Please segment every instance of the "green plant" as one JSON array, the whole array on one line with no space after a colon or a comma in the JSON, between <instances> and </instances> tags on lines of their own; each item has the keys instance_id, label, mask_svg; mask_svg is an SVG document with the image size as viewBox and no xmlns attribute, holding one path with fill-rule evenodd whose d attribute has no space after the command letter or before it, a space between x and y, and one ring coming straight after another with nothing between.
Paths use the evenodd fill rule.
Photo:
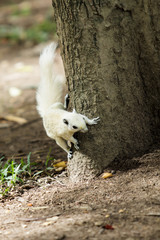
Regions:
<instances>
[{"instance_id":1,"label":"green plant","mask_svg":"<svg viewBox=\"0 0 160 240\"><path fill-rule=\"evenodd\" d=\"M38 172L36 168L35 170L35 165L37 168L37 164L36 162L32 162L31 164L31 152L28 154L27 159L25 162L23 157L22 159L21 157L20 163L17 163L14 159L10 159L5 162L4 161L4 157L1 157L0 160L0 195L2 196L6 196L9 191L14 188L15 185L20 183L22 184L27 177L32 178L43 175L49 175L51 170L52 171L55 169L48 164L55 159L52 156L51 158L51 153L52 149L50 148L48 153L46 159L44 166L42 166L43 169L39 171ZM36 174L35 172L36 169Z\"/></svg>"},{"instance_id":2,"label":"green plant","mask_svg":"<svg viewBox=\"0 0 160 240\"><path fill-rule=\"evenodd\" d=\"M29 41L34 43L38 43L46 41L51 38L52 38L56 31L56 24L49 19L46 19L42 22L31 26L26 29L25 29L21 27L5 25L1 25L0 28L0 39L10 41L17 43L21 42L22 43L26 41Z\"/></svg>"},{"instance_id":3,"label":"green plant","mask_svg":"<svg viewBox=\"0 0 160 240\"><path fill-rule=\"evenodd\" d=\"M27 175L31 176L31 165L32 165L30 161L31 153L32 152L30 152L27 157L27 163L25 163L23 158L21 158L21 173L25 174L29 174Z\"/></svg>"},{"instance_id":4,"label":"green plant","mask_svg":"<svg viewBox=\"0 0 160 240\"><path fill-rule=\"evenodd\" d=\"M41 170L37 172L32 176L35 177L38 175L41 175L42 173L48 175L48 171L50 171L54 170L54 168L49 166L49 162L52 161L56 160L52 157L51 158L51 153L52 149L51 146L47 155L45 163L44 170Z\"/></svg>"},{"instance_id":5,"label":"green plant","mask_svg":"<svg viewBox=\"0 0 160 240\"><path fill-rule=\"evenodd\" d=\"M15 16L28 16L32 14L32 12L30 4L28 3L25 4L23 3L24 4L20 7L19 7L16 5L13 6L12 9L13 7L12 11L12 15Z\"/></svg>"},{"instance_id":6,"label":"green plant","mask_svg":"<svg viewBox=\"0 0 160 240\"><path fill-rule=\"evenodd\" d=\"M54 22L52 22L48 19L47 19L42 22L38 24L36 24L26 30L26 39L32 41L36 43L47 41L51 36L53 34L56 32L56 26Z\"/></svg>"},{"instance_id":7,"label":"green plant","mask_svg":"<svg viewBox=\"0 0 160 240\"><path fill-rule=\"evenodd\" d=\"M0 39L6 39L16 41L16 42L22 40L24 36L24 32L22 28L18 27L13 27L5 25L1 25L0 28Z\"/></svg>"},{"instance_id":8,"label":"green plant","mask_svg":"<svg viewBox=\"0 0 160 240\"><path fill-rule=\"evenodd\" d=\"M23 179L24 175L28 175L31 176L31 166L30 159L31 153L29 153L27 157L27 163L24 162L23 158L21 158L21 163L17 164L14 159L10 159L6 162L3 164L2 160L5 158L3 156L0 160L0 188L1 186L0 194L2 195L6 195L6 193L8 193L10 189L14 187L16 184L17 183L23 183Z\"/></svg>"},{"instance_id":9,"label":"green plant","mask_svg":"<svg viewBox=\"0 0 160 240\"><path fill-rule=\"evenodd\" d=\"M51 154L52 148L50 147L49 151L46 158L45 164L46 170L50 167L48 166L50 161L53 161L54 159L55 158L51 157Z\"/></svg>"}]
</instances>

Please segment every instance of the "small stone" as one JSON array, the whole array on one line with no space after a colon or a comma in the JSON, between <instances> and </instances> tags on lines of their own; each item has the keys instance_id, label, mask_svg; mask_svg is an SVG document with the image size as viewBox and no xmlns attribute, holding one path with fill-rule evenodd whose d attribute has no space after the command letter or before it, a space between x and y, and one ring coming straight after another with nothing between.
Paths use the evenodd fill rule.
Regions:
<instances>
[{"instance_id":1,"label":"small stone","mask_svg":"<svg viewBox=\"0 0 160 240\"><path fill-rule=\"evenodd\" d=\"M82 204L84 205L80 205L79 208L82 210L87 211L91 211L92 210L92 206L91 208L88 204Z\"/></svg>"},{"instance_id":2,"label":"small stone","mask_svg":"<svg viewBox=\"0 0 160 240\"><path fill-rule=\"evenodd\" d=\"M53 216L55 217L48 218L45 220L52 222L53 223L57 221L59 217L57 216Z\"/></svg>"},{"instance_id":3,"label":"small stone","mask_svg":"<svg viewBox=\"0 0 160 240\"><path fill-rule=\"evenodd\" d=\"M43 225L41 226L48 226L54 223L52 222L45 222L41 224Z\"/></svg>"},{"instance_id":4,"label":"small stone","mask_svg":"<svg viewBox=\"0 0 160 240\"><path fill-rule=\"evenodd\" d=\"M98 221L94 223L96 227L97 226L102 226L103 225L103 221Z\"/></svg>"},{"instance_id":5,"label":"small stone","mask_svg":"<svg viewBox=\"0 0 160 240\"><path fill-rule=\"evenodd\" d=\"M27 228L27 225L24 224L20 225L24 228Z\"/></svg>"},{"instance_id":6,"label":"small stone","mask_svg":"<svg viewBox=\"0 0 160 240\"><path fill-rule=\"evenodd\" d=\"M120 208L119 213L123 213L125 210L126 209L121 209Z\"/></svg>"}]
</instances>

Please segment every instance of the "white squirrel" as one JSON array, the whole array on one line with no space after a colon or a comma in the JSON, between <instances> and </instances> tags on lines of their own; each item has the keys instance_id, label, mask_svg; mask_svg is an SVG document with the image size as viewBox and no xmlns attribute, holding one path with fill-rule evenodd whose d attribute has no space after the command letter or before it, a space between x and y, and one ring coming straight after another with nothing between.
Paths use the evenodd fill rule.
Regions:
<instances>
[{"instance_id":1,"label":"white squirrel","mask_svg":"<svg viewBox=\"0 0 160 240\"><path fill-rule=\"evenodd\" d=\"M80 149L79 148L77 139L74 138L73 134L79 131L84 133L88 131L87 124L92 125L97 124L99 120L99 117L91 119L87 118L85 115L79 114L74 109L73 112L68 112L67 109L69 101L68 93L65 97L65 101L63 105L64 97L64 93L66 89L66 83L65 74L57 72L56 66L56 62L59 57L62 58L56 52L57 44L53 43L45 47L40 56L39 62L40 66L41 76L41 80L38 88L36 97L37 101L37 109L43 120L43 124L47 134L50 138L54 139L61 148L68 153L68 158L72 158L71 142L73 143L76 150Z\"/></svg>"}]
</instances>

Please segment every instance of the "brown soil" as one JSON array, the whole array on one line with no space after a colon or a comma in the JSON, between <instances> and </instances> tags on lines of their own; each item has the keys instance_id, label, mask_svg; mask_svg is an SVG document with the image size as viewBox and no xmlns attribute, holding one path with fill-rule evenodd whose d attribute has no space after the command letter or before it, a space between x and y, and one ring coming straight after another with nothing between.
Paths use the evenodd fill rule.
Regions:
<instances>
[{"instance_id":1,"label":"brown soil","mask_svg":"<svg viewBox=\"0 0 160 240\"><path fill-rule=\"evenodd\" d=\"M45 240L64 239L68 240L87 239L97 240L124 239L130 240L149 239L156 240L160 239L160 183L159 178L160 146L158 145L142 156L138 158L116 161L105 171L113 171L113 177L105 179L98 177L94 180L78 185L74 185L69 182L65 172L59 175L38 178L36 181L31 180L23 185L16 188L7 199L2 199L0 203L0 239L25 240ZM25 159L29 152L32 152L31 160L39 162L40 168L43 166L50 148L52 148L52 155L56 159L66 160L66 155L55 143L47 137L43 128L41 120L36 111L35 96L35 92L39 79L38 56L40 46L29 49L8 49L8 47L1 49L0 64L1 79L0 84L0 116L4 116L10 114L27 119L27 123L20 125L16 123L7 121L0 121L0 154L8 158L14 156L17 161L22 155ZM11 87L18 87L22 92L20 96L13 97L8 94ZM24 66L19 69L16 64L21 62ZM107 229L112 225L113 229Z\"/></svg>"}]
</instances>

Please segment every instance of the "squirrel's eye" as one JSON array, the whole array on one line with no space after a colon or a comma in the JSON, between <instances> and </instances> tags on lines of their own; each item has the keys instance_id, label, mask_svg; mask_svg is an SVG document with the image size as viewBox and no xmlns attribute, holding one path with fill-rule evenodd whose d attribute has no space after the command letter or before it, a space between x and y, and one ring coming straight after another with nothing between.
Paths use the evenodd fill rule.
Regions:
<instances>
[{"instance_id":1,"label":"squirrel's eye","mask_svg":"<svg viewBox=\"0 0 160 240\"><path fill-rule=\"evenodd\" d=\"M75 126L71 126L75 129L79 128L76 126Z\"/></svg>"},{"instance_id":2,"label":"squirrel's eye","mask_svg":"<svg viewBox=\"0 0 160 240\"><path fill-rule=\"evenodd\" d=\"M67 125L68 125L68 121L65 119L63 119L63 122Z\"/></svg>"}]
</instances>

